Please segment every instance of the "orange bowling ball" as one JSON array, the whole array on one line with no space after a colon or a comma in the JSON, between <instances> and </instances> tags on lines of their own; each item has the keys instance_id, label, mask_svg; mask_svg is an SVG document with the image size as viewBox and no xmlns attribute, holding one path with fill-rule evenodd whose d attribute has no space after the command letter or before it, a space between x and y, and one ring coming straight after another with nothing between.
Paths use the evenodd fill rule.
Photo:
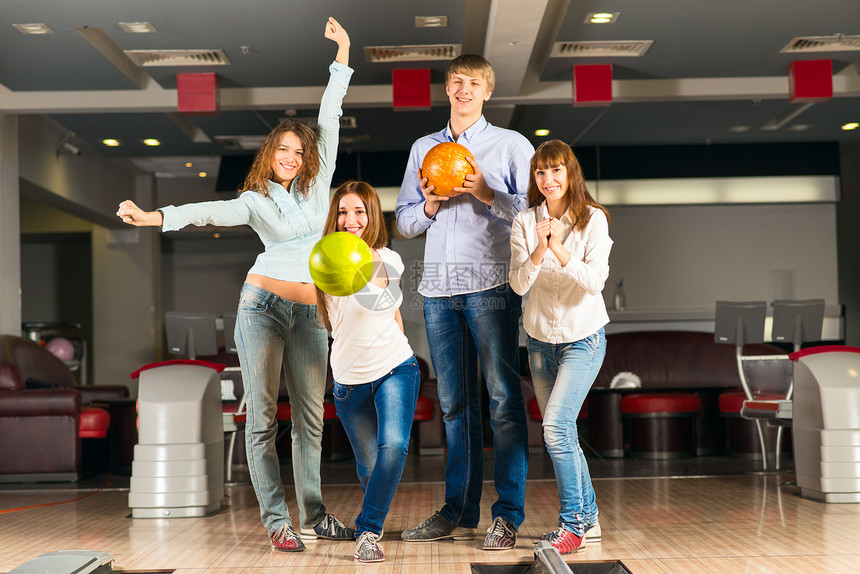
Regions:
<instances>
[{"instance_id":1,"label":"orange bowling ball","mask_svg":"<svg viewBox=\"0 0 860 574\"><path fill-rule=\"evenodd\" d=\"M434 193L443 196L450 196L454 187L462 187L465 180L466 175L475 173L473 169L466 159L468 157L474 159L470 151L460 144L453 142L443 142L435 146L428 151L423 160L421 170L422 176L428 179L428 183L435 187Z\"/></svg>"}]
</instances>

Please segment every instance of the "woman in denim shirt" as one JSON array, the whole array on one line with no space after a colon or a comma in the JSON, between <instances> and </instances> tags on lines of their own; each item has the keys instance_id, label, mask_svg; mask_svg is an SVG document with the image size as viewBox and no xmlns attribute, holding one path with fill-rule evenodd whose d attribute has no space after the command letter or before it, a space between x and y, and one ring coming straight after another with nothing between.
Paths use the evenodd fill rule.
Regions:
<instances>
[{"instance_id":1,"label":"woman in denim shirt","mask_svg":"<svg viewBox=\"0 0 860 574\"><path fill-rule=\"evenodd\" d=\"M321 101L318 122L319 134L294 120L284 120L270 134L256 156L237 199L165 207L146 213L129 200L121 203L117 214L124 222L137 226L161 226L163 231L179 230L187 225L251 226L266 247L249 271L241 292L235 334L247 404L246 443L249 472L272 547L281 551L302 551L305 547L301 538L352 540L355 533L326 511L321 499L320 470L323 406L327 357L327 331L316 321L316 296L308 265L310 250L321 237L336 158L342 102L353 71L348 65L350 40L346 31L331 17L325 24L325 36L338 44L336 59L329 67L330 78ZM292 456L295 487L301 522L301 537L294 531L285 499L275 442L277 427L276 415L280 373L283 368L292 409Z\"/></svg>"}]
</instances>

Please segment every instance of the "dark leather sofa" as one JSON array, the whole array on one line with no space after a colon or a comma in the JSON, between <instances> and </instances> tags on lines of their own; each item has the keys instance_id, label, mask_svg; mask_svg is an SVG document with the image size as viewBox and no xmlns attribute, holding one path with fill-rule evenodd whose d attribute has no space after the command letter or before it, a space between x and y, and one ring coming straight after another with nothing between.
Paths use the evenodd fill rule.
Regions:
<instances>
[{"instance_id":1,"label":"dark leather sofa","mask_svg":"<svg viewBox=\"0 0 860 574\"><path fill-rule=\"evenodd\" d=\"M33 341L18 336L0 335L0 482L74 481L79 478L81 463L81 440L78 435L81 407L95 402L129 398L128 388L124 386L77 386L73 374L62 361Z\"/></svg>"}]
</instances>

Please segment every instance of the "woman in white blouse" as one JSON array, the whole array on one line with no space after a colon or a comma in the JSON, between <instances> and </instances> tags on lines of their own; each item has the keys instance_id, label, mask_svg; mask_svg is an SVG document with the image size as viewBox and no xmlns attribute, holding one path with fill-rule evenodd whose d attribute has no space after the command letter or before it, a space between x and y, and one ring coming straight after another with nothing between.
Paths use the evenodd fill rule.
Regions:
<instances>
[{"instance_id":1,"label":"woman in white blouse","mask_svg":"<svg viewBox=\"0 0 860 574\"><path fill-rule=\"evenodd\" d=\"M600 539L597 505L586 460L579 444L576 422L579 412L603 362L606 343L604 327L609 321L602 293L609 271L608 261L612 243L608 233L609 213L592 198L586 187L580 164L567 144L557 139L542 143L532 158L527 200L529 208L516 216L512 225L510 283L515 292L525 296L523 323L528 339L529 362L536 395L543 419L544 438L554 466L560 502L558 529L543 535L562 554L584 550L586 539L596 542Z\"/></svg>"}]
</instances>

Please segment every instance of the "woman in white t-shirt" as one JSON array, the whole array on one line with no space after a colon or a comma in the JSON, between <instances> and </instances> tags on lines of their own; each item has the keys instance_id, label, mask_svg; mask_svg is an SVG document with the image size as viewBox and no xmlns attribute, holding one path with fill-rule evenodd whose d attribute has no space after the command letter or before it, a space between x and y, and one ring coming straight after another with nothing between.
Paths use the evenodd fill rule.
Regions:
<instances>
[{"instance_id":1,"label":"woman in white t-shirt","mask_svg":"<svg viewBox=\"0 0 860 574\"><path fill-rule=\"evenodd\" d=\"M581 167L569 146L560 140L551 140L540 145L532 158L527 199L529 208L519 213L512 224L510 282L514 291L521 295L529 294L524 306L523 325L528 337L529 363L536 396L543 419L544 438L554 466L560 502L558 529L543 535L562 554L583 550L586 540L599 541L598 509L586 460L579 444L576 422L579 412L603 362L606 343L604 327L609 321L602 293L609 271L608 261L612 243L608 233L609 213L592 198L585 185Z\"/></svg>"},{"instance_id":2,"label":"woman in white t-shirt","mask_svg":"<svg viewBox=\"0 0 860 574\"><path fill-rule=\"evenodd\" d=\"M334 380L334 397L338 415L348 436L356 458L357 472L364 495L361 512L355 520L357 541L354 556L359 562L379 562L385 558L377 542L404 467L420 383L418 365L404 332L399 308L403 298L399 280L405 267L399 255L386 247L387 235L380 202L374 189L366 182L352 181L340 186L333 196L323 235L338 231L356 234L370 246L374 261L372 279L361 291L346 297L331 296L317 289L317 312L322 322L332 333L331 363Z\"/></svg>"}]
</instances>

